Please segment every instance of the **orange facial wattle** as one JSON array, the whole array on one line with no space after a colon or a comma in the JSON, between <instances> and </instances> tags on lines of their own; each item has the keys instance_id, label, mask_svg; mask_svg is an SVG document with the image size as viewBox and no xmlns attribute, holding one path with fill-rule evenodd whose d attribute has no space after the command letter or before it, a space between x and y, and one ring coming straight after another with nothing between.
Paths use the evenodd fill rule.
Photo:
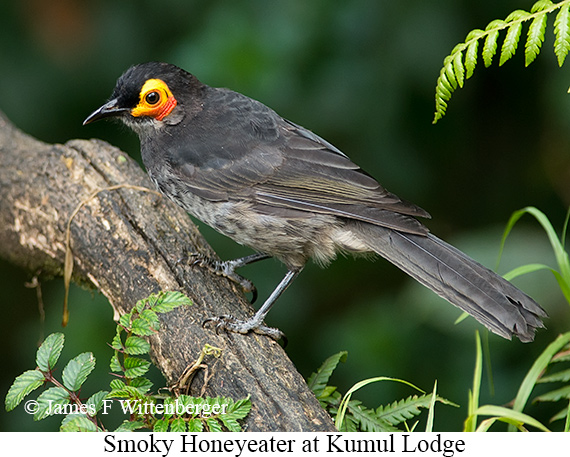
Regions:
<instances>
[{"instance_id":1,"label":"orange facial wattle","mask_svg":"<svg viewBox=\"0 0 570 457\"><path fill-rule=\"evenodd\" d=\"M141 89L140 94L139 102L137 106L131 110L131 114L135 117L149 116L155 119L161 121L172 112L177 103L176 99L165 82L159 79L148 79Z\"/></svg>"}]
</instances>

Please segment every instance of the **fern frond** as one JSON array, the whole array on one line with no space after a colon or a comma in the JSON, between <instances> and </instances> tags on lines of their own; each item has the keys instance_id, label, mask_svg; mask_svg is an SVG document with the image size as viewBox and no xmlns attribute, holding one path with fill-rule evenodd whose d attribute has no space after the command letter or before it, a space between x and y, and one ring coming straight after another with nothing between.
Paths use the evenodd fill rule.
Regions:
<instances>
[{"instance_id":1,"label":"fern frond","mask_svg":"<svg viewBox=\"0 0 570 457\"><path fill-rule=\"evenodd\" d=\"M318 371L311 374L307 381L308 386L313 392L315 396L320 397L327 386L327 384L332 374L340 361L345 362L347 357L347 351L342 351L333 355L326 359L318 370Z\"/></svg>"},{"instance_id":2,"label":"fern frond","mask_svg":"<svg viewBox=\"0 0 570 457\"><path fill-rule=\"evenodd\" d=\"M490 22L484 30L476 29L470 32L463 43L458 44L444 60L436 85L435 103L436 107L433 123L435 123L445 115L447 104L457 87L463 87L465 80L471 77L477 64L479 41L484 40L482 51L483 62L487 68L491 65L498 49L500 32L506 31L505 37L501 47L499 62L499 66L504 65L516 53L520 40L523 23L530 22L525 42L525 66L530 65L536 58L540 52L544 41L548 14L558 11L554 25L554 32L555 38L554 51L561 67L570 49L570 0L564 0L555 4L550 0L540 0L535 2L530 11L516 10L511 13L503 20L495 20Z\"/></svg>"},{"instance_id":3,"label":"fern frond","mask_svg":"<svg viewBox=\"0 0 570 457\"><path fill-rule=\"evenodd\" d=\"M381 418L377 417L374 410L364 407L359 401L351 400L348 406L348 410L355 421L358 426L359 424L358 430L366 432L399 432L400 430Z\"/></svg>"},{"instance_id":4,"label":"fern frond","mask_svg":"<svg viewBox=\"0 0 570 457\"><path fill-rule=\"evenodd\" d=\"M562 66L570 49L570 5L566 4L561 8L556 17L554 25L555 41L554 45L555 53L557 57L559 66Z\"/></svg>"},{"instance_id":5,"label":"fern frond","mask_svg":"<svg viewBox=\"0 0 570 457\"><path fill-rule=\"evenodd\" d=\"M517 21L508 28L507 32L501 51L499 66L501 66L507 61L515 54L518 44L522 28L522 22Z\"/></svg>"},{"instance_id":6,"label":"fern frond","mask_svg":"<svg viewBox=\"0 0 570 457\"><path fill-rule=\"evenodd\" d=\"M448 61L445 65L445 72L447 77L447 81L449 82L451 91L455 90L457 88L458 84L452 59L448 59Z\"/></svg>"},{"instance_id":7,"label":"fern frond","mask_svg":"<svg viewBox=\"0 0 570 457\"><path fill-rule=\"evenodd\" d=\"M376 409L376 416L380 419L394 426L420 414L420 408L429 408L431 400L431 394L425 394L420 396L416 395L412 395L405 399L397 401L385 406L381 406Z\"/></svg>"},{"instance_id":8,"label":"fern frond","mask_svg":"<svg viewBox=\"0 0 570 457\"><path fill-rule=\"evenodd\" d=\"M477 62L478 49L479 41L475 39L469 45L466 52L465 56L466 78L467 80L473 75ZM478 30L478 32L484 32L479 30Z\"/></svg>"},{"instance_id":9,"label":"fern frond","mask_svg":"<svg viewBox=\"0 0 570 457\"><path fill-rule=\"evenodd\" d=\"M462 88L464 83L465 77L465 70L463 62L463 56L462 52L458 52L453 60L453 71L456 77L457 84Z\"/></svg>"},{"instance_id":10,"label":"fern frond","mask_svg":"<svg viewBox=\"0 0 570 457\"><path fill-rule=\"evenodd\" d=\"M566 382L570 381L570 369L566 369L547 376L545 376L537 380L537 383L541 383L562 382Z\"/></svg>"},{"instance_id":11,"label":"fern frond","mask_svg":"<svg viewBox=\"0 0 570 457\"><path fill-rule=\"evenodd\" d=\"M546 393L537 397L532 401L536 402L556 402L562 399L570 399L570 386L567 385L563 387Z\"/></svg>"},{"instance_id":12,"label":"fern frond","mask_svg":"<svg viewBox=\"0 0 570 457\"><path fill-rule=\"evenodd\" d=\"M485 42L483 49L483 56L484 62L486 67L488 67L492 64L492 60L496 52L497 48L497 41L499 34L499 30L495 28L488 33ZM502 23L504 21L499 21Z\"/></svg>"},{"instance_id":13,"label":"fern frond","mask_svg":"<svg viewBox=\"0 0 570 457\"><path fill-rule=\"evenodd\" d=\"M534 18L529 28L525 48L525 66L530 65L535 59L539 53L544 40L545 28L546 30L547 17L546 13L544 13Z\"/></svg>"}]
</instances>

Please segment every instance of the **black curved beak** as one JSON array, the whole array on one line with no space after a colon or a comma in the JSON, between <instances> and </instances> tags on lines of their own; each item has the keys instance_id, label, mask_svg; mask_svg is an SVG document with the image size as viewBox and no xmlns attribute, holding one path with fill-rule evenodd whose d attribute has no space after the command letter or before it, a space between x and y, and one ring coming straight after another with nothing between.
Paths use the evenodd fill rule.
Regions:
<instances>
[{"instance_id":1,"label":"black curved beak","mask_svg":"<svg viewBox=\"0 0 570 457\"><path fill-rule=\"evenodd\" d=\"M113 99L108 102L99 108L87 117L83 123L84 126L88 124L104 118L111 117L119 116L128 111L128 108L123 108L118 106L118 99Z\"/></svg>"}]
</instances>

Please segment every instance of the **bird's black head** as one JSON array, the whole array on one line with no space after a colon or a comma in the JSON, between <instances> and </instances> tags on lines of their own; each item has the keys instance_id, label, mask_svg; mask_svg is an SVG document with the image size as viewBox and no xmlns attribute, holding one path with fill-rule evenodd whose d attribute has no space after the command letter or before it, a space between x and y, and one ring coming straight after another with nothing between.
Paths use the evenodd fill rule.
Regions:
<instances>
[{"instance_id":1,"label":"bird's black head","mask_svg":"<svg viewBox=\"0 0 570 457\"><path fill-rule=\"evenodd\" d=\"M162 122L171 123L179 123L184 114L183 107L185 100L194 93L196 89L203 86L193 75L171 64L156 62L150 62L131 67L118 79L115 88L109 101L91 114L84 122L85 125L100 119L110 117L120 118L128 125L135 128L150 124L158 125Z\"/></svg>"}]
</instances>

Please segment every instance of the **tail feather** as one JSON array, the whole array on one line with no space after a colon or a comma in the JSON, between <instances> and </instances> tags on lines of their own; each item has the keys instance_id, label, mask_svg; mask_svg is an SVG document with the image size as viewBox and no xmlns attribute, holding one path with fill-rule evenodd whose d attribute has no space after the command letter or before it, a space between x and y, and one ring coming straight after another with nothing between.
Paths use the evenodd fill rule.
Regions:
<instances>
[{"instance_id":1,"label":"tail feather","mask_svg":"<svg viewBox=\"0 0 570 457\"><path fill-rule=\"evenodd\" d=\"M453 304L474 317L493 332L508 339L515 335L523 342L533 341L536 328L544 327L541 318L547 316L546 312L531 298L506 280L450 245L431 234L426 236L405 233L363 223L354 222L359 227L351 228L368 247Z\"/></svg>"}]
</instances>

